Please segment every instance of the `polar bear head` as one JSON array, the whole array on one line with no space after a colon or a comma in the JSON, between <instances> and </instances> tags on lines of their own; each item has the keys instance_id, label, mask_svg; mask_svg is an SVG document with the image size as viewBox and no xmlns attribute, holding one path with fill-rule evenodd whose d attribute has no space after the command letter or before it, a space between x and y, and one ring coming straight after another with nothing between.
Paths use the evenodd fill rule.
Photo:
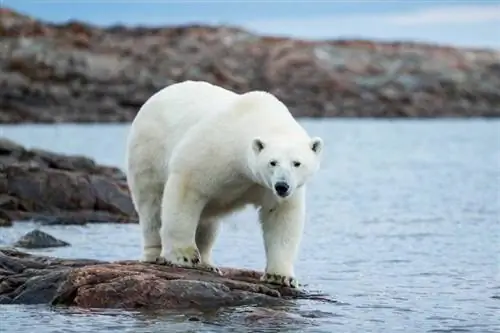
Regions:
<instances>
[{"instance_id":1,"label":"polar bear head","mask_svg":"<svg viewBox=\"0 0 500 333\"><path fill-rule=\"evenodd\" d=\"M252 140L253 168L253 172L260 184L270 189L276 196L280 200L291 197L295 190L304 185L313 174L319 169L321 152L323 148L323 142L321 138L316 137L303 141L289 140L291 141L275 140L267 140L257 137Z\"/></svg>"}]
</instances>

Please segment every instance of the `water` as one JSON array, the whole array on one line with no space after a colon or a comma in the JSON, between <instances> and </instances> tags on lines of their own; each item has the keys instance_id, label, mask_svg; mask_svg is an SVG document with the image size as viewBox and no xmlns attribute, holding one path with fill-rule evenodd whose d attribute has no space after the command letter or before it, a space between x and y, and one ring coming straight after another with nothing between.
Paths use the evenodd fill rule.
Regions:
<instances>
[{"instance_id":1,"label":"water","mask_svg":"<svg viewBox=\"0 0 500 333\"><path fill-rule=\"evenodd\" d=\"M302 120L303 125L312 133L323 137L326 145L324 166L311 183L308 192L308 219L296 269L299 279L311 289L319 289L332 295L339 304L297 303L298 309L324 315L311 324L299 327L302 332L500 332L500 122L475 120L404 121L370 120ZM278 327L270 324L251 325L239 319L239 309L221 315L195 314L200 321L190 321L194 314L176 313L154 313L51 308L44 306L0 306L0 332L29 333L36 324L38 333L59 332L234 332L290 332L299 326ZM123 167L124 147L128 125L55 125L31 126L0 127L0 134L24 144L66 153L76 153L91 156L99 162ZM140 253L138 225L90 225L86 226L46 226L41 229L72 243L71 247L47 250L42 253L66 257L84 257L110 260L137 259ZM253 211L248 210L228 220L214 250L214 258L219 265L260 269L264 268L264 251ZM34 227L30 224L20 223L9 229L0 229L0 244L8 244ZM111 231L113 238L105 237Z\"/></svg>"}]
</instances>

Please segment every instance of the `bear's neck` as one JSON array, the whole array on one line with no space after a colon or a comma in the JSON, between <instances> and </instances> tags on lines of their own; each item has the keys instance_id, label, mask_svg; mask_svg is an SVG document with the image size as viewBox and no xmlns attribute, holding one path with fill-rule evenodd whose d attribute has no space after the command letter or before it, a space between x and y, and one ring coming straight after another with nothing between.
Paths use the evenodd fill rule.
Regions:
<instances>
[{"instance_id":1,"label":"bear's neck","mask_svg":"<svg viewBox=\"0 0 500 333\"><path fill-rule=\"evenodd\" d=\"M265 186L265 181L263 177L258 172L254 171L258 169L255 164L255 157L251 154L247 154L247 158L242 160L246 162L247 163L242 163L240 167L244 176L249 179L248 180L263 186Z\"/></svg>"}]
</instances>

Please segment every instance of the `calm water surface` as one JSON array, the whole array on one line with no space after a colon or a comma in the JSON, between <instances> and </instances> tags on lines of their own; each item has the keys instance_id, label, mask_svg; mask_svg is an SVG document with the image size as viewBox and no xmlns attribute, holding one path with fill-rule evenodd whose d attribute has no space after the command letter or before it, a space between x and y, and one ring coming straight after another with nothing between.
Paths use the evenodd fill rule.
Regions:
<instances>
[{"instance_id":1,"label":"calm water surface","mask_svg":"<svg viewBox=\"0 0 500 333\"><path fill-rule=\"evenodd\" d=\"M500 332L500 121L409 121L335 120L321 121L303 120L303 124L312 133L323 137L326 145L324 166L311 183L308 192L308 220L296 269L299 278L309 289L322 290L338 300L338 304L297 303L298 310L322 315L310 325L277 327L272 324L253 326L239 319L244 309L218 314L195 314L201 321L188 321L193 314L178 313L160 314L120 311L94 311L75 309L56 309L43 306L0 306L0 332L32 333L66 332L269 332L298 330L308 332ZM99 162L123 167L125 139L128 125L49 125L0 127L0 134L29 146L67 153L89 155ZM113 260L138 258L140 253L138 225L42 226L45 231L72 243L72 247L48 250L43 253L66 257L82 257ZM219 265L263 269L264 253L254 211L248 210L229 219L216 245L214 257ZM13 228L0 230L0 245L8 244L32 228L34 224L20 223Z\"/></svg>"}]
</instances>

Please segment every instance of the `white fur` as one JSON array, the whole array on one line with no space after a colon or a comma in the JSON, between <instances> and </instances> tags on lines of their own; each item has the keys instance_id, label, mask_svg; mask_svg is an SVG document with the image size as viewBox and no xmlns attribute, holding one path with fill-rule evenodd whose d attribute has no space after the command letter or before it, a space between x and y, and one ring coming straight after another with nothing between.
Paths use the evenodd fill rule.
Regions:
<instances>
[{"instance_id":1,"label":"white fur","mask_svg":"<svg viewBox=\"0 0 500 333\"><path fill-rule=\"evenodd\" d=\"M206 82L187 81L164 88L147 100L138 113L131 126L127 148L127 175L133 201L138 212L143 234L143 261L154 261L159 257L179 265L196 266L192 259L199 255L202 265L212 266L211 252L220 224L220 218L250 204L259 209L267 260L266 273L290 278L294 276L294 264L301 238L305 216L305 183L318 170L323 143L320 138L310 138L305 131L294 119L284 104L269 93L258 91L238 94ZM286 182L290 188L287 198L280 197L273 186L280 181ZM268 164L272 160L277 161L276 167ZM302 162L299 167L293 166L296 161ZM183 257L189 258L189 263L183 262Z\"/></svg>"}]
</instances>

